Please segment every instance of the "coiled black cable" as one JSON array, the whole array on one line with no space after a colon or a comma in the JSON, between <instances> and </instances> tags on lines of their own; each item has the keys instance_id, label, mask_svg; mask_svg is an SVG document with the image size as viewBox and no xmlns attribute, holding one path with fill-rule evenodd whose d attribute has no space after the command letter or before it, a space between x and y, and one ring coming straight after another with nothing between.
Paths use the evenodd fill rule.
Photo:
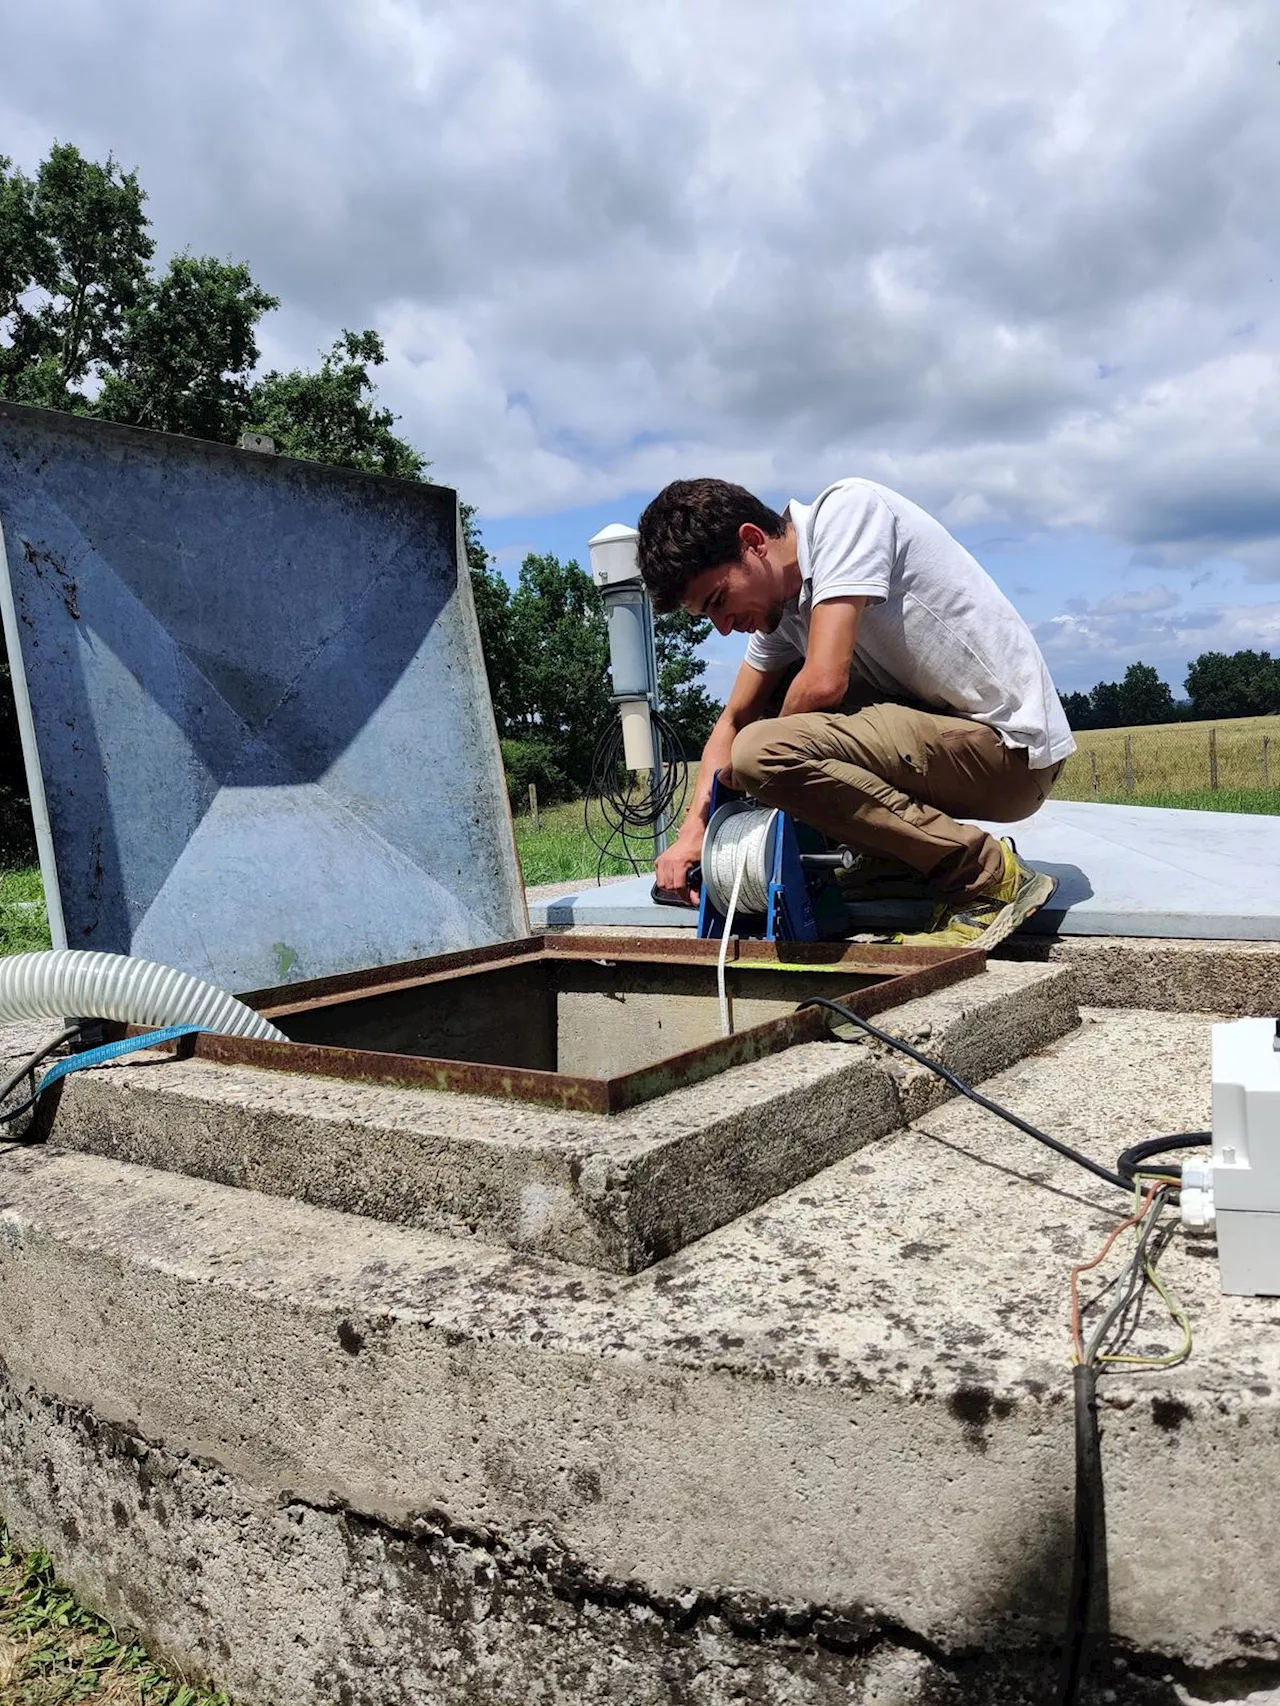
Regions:
<instances>
[{"instance_id":1,"label":"coiled black cable","mask_svg":"<svg viewBox=\"0 0 1280 1706\"><path fill-rule=\"evenodd\" d=\"M638 873L652 864L656 853L658 825L680 816L688 790L688 768L682 743L669 722L657 710L650 713L659 738L662 756L660 772L629 772L625 764L621 719L613 716L601 733L592 755L590 784L584 806L584 823L588 836L598 851L596 876L599 883L607 857L620 856ZM592 819L591 805L597 799L605 828L604 836Z\"/></svg>"},{"instance_id":2,"label":"coiled black cable","mask_svg":"<svg viewBox=\"0 0 1280 1706\"><path fill-rule=\"evenodd\" d=\"M1132 1184L1138 1171L1156 1171L1173 1179L1181 1180L1181 1165L1177 1163L1163 1163L1156 1169L1144 1168L1143 1164L1170 1151L1206 1147L1212 1145L1212 1132L1197 1131L1156 1138L1140 1142L1126 1149L1120 1154L1117 1164L1118 1170Z\"/></svg>"}]
</instances>

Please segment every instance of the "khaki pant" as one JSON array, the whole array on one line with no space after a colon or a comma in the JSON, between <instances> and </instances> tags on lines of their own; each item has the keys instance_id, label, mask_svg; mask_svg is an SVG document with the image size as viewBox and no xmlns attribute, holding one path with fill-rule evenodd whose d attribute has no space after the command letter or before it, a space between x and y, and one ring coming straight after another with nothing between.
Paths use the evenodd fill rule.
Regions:
<instances>
[{"instance_id":1,"label":"khaki pant","mask_svg":"<svg viewBox=\"0 0 1280 1706\"><path fill-rule=\"evenodd\" d=\"M999 843L982 829L956 822L952 814L1011 823L1033 815L1048 797L1061 766L1031 771L1025 750L1006 747L990 727L972 720L893 703L878 703L847 713L808 713L755 721L739 731L732 748L732 766L741 784L754 797L789 814L854 850L901 861L926 876L939 894L957 898L974 896L997 881L1004 867Z\"/></svg>"}]
</instances>

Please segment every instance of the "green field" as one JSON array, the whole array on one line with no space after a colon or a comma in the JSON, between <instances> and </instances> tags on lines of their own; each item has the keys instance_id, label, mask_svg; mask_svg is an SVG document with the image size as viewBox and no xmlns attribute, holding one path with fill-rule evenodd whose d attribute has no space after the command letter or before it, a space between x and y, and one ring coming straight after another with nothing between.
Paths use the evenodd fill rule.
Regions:
<instances>
[{"instance_id":1,"label":"green field","mask_svg":"<svg viewBox=\"0 0 1280 1706\"><path fill-rule=\"evenodd\" d=\"M1280 811L1280 716L1253 718L1077 732L1077 751L1067 762L1055 790L1055 798L1132 802L1237 811ZM1274 797L1275 803L1234 803L1253 798L1264 801Z\"/></svg>"}]
</instances>

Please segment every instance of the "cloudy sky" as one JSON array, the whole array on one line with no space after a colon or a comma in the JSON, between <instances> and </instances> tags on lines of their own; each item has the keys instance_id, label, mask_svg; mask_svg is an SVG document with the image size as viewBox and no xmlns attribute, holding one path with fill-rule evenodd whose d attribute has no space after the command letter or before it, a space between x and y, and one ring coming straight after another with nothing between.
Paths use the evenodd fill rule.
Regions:
<instances>
[{"instance_id":1,"label":"cloudy sky","mask_svg":"<svg viewBox=\"0 0 1280 1706\"><path fill-rule=\"evenodd\" d=\"M31 170L56 138L140 171L162 256L182 247L242 260L285 304L263 327L267 364L309 364L342 326L378 328L391 353L381 390L440 478L479 506L486 543L512 571L528 548L575 555L604 520L630 520L667 478L715 472L781 503L851 472L885 481L940 515L975 551L1034 625L1062 688L1087 687L1142 657L1180 688L1187 660L1206 648L1280 647L1280 342L1276 182L1280 167L1280 9L1267 0L594 0L47 0L5 10L0 51L0 150ZM713 685L725 689L732 647L716 651Z\"/></svg>"}]
</instances>

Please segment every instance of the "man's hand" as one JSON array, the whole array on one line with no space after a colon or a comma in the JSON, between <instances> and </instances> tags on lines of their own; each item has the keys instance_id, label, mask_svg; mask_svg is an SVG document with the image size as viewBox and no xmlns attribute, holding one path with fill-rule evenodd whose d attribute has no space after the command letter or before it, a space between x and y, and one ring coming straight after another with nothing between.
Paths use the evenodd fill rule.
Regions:
<instances>
[{"instance_id":1,"label":"man's hand","mask_svg":"<svg viewBox=\"0 0 1280 1706\"><path fill-rule=\"evenodd\" d=\"M687 905L697 904L698 891L691 889L688 880L691 867L698 862L701 852L701 833L694 839L680 835L655 861L655 881L658 888L678 894Z\"/></svg>"},{"instance_id":2,"label":"man's hand","mask_svg":"<svg viewBox=\"0 0 1280 1706\"><path fill-rule=\"evenodd\" d=\"M734 792L741 793L747 792L744 785L737 776L731 764L722 767L717 774L721 786Z\"/></svg>"}]
</instances>

